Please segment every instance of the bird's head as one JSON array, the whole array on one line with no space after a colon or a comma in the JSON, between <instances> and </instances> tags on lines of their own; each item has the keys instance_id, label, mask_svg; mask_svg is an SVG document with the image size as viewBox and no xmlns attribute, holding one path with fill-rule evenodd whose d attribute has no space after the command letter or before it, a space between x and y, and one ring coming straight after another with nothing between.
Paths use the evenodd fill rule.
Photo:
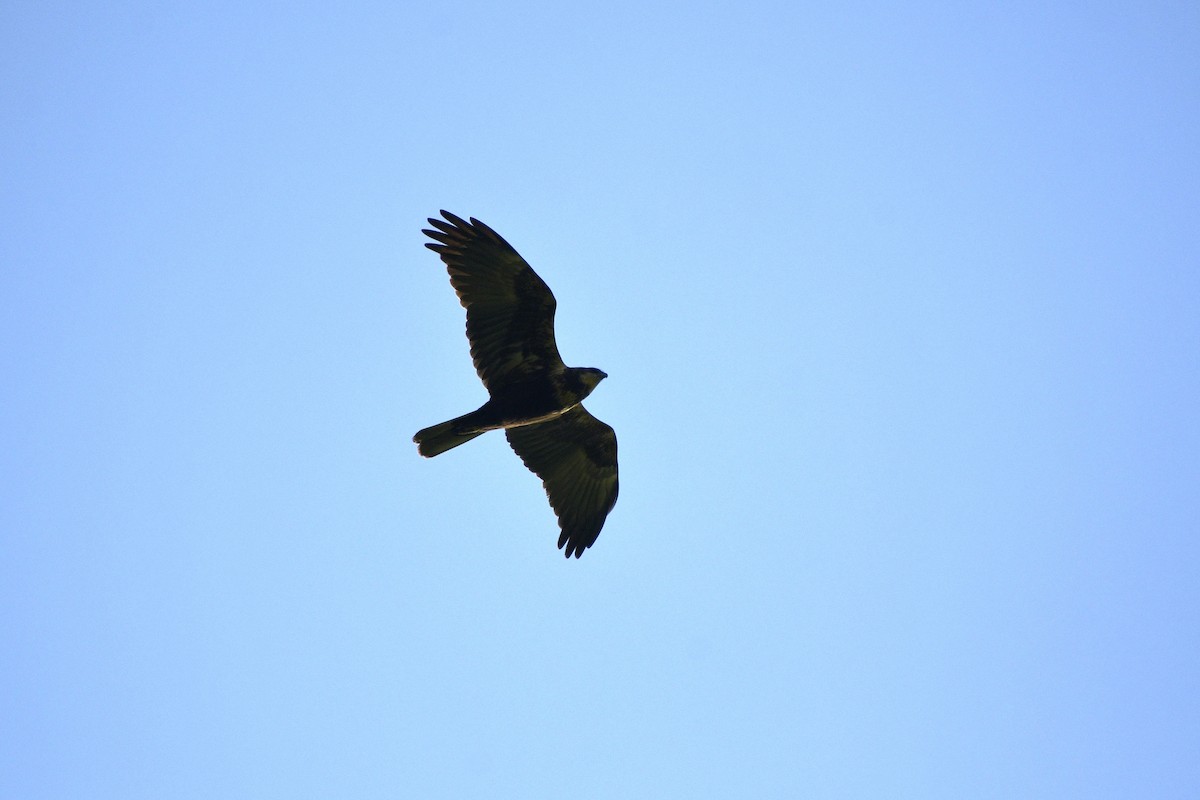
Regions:
<instances>
[{"instance_id":1,"label":"bird's head","mask_svg":"<svg viewBox=\"0 0 1200 800\"><path fill-rule=\"evenodd\" d=\"M579 368L574 371L581 386L580 399L590 394L601 381L607 377L607 374L601 370L593 368Z\"/></svg>"}]
</instances>

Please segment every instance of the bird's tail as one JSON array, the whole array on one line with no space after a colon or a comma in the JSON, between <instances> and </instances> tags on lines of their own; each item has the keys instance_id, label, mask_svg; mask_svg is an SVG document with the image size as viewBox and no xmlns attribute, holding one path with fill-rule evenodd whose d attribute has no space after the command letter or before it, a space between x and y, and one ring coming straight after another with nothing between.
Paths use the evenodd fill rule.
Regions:
<instances>
[{"instance_id":1,"label":"bird's tail","mask_svg":"<svg viewBox=\"0 0 1200 800\"><path fill-rule=\"evenodd\" d=\"M417 444L420 455L427 457L433 457L456 447L482 434L484 430L476 430L466 433L455 432L455 428L459 426L478 412L471 413L421 430L416 433L412 440Z\"/></svg>"}]
</instances>

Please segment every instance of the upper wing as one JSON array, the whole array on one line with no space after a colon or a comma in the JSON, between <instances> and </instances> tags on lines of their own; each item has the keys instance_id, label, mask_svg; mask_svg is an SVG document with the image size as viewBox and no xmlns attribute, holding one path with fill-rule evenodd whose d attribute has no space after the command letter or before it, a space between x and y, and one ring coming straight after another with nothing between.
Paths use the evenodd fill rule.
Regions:
<instances>
[{"instance_id":1,"label":"upper wing","mask_svg":"<svg viewBox=\"0 0 1200 800\"><path fill-rule=\"evenodd\" d=\"M506 429L509 443L528 468L542 479L551 505L559 520L561 532L557 547L565 548L565 555L578 557L595 542L618 496L617 444L614 430L578 405L560 417L546 422Z\"/></svg>"},{"instance_id":2,"label":"upper wing","mask_svg":"<svg viewBox=\"0 0 1200 800\"><path fill-rule=\"evenodd\" d=\"M468 222L443 210L442 214L448 222L432 218L428 220L436 229L422 231L439 243L426 243L427 247L439 253L449 272L452 284L467 312L467 333L476 370L488 390L563 365L555 341L553 324L556 302L549 288L515 250L489 227L473 218Z\"/></svg>"}]
</instances>

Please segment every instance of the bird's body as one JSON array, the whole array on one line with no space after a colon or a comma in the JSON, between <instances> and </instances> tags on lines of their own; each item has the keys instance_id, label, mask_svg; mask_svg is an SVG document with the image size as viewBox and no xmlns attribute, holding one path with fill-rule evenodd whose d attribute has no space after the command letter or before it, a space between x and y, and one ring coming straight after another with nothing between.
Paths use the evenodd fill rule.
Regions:
<instances>
[{"instance_id":1,"label":"bird's body","mask_svg":"<svg viewBox=\"0 0 1200 800\"><path fill-rule=\"evenodd\" d=\"M561 526L560 548L577 557L595 541L618 495L616 438L613 429L589 414L581 403L607 374L597 369L567 367L558 354L553 326L556 302L548 287L510 245L484 224L473 218L468 222L442 210L445 220L428 220L438 230L423 231L437 242L425 245L440 254L467 315L467 332L474 364L491 398L475 411L420 431L413 437L422 456L434 457L491 430L505 429L508 441L527 466L541 478Z\"/></svg>"},{"instance_id":2,"label":"bird's body","mask_svg":"<svg viewBox=\"0 0 1200 800\"><path fill-rule=\"evenodd\" d=\"M431 457L454 447L490 430L508 429L550 421L576 407L605 375L597 370L568 368L562 372L525 380L498 389L488 401L475 411L449 421L419 431L414 438L421 455ZM588 373L600 373L596 377Z\"/></svg>"}]
</instances>

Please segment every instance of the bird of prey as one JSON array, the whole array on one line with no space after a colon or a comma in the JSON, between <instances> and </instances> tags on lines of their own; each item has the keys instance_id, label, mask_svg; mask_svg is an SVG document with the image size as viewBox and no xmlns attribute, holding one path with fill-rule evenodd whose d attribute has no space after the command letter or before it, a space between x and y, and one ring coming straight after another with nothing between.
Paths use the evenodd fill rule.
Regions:
<instances>
[{"instance_id":1,"label":"bird of prey","mask_svg":"<svg viewBox=\"0 0 1200 800\"><path fill-rule=\"evenodd\" d=\"M472 217L469 222L443 210L445 220L429 218L434 229L422 231L436 242L425 243L446 264L453 287L466 311L466 330L474 365L491 398L477 410L418 432L414 438L421 456L434 457L490 430L503 429L511 446L527 467L541 479L562 531L557 543L567 557L578 557L594 543L618 496L617 442L613 428L591 415L581 403L607 374L598 369L566 367L559 353L554 336L555 299L549 288L515 249L488 226Z\"/></svg>"}]
</instances>

